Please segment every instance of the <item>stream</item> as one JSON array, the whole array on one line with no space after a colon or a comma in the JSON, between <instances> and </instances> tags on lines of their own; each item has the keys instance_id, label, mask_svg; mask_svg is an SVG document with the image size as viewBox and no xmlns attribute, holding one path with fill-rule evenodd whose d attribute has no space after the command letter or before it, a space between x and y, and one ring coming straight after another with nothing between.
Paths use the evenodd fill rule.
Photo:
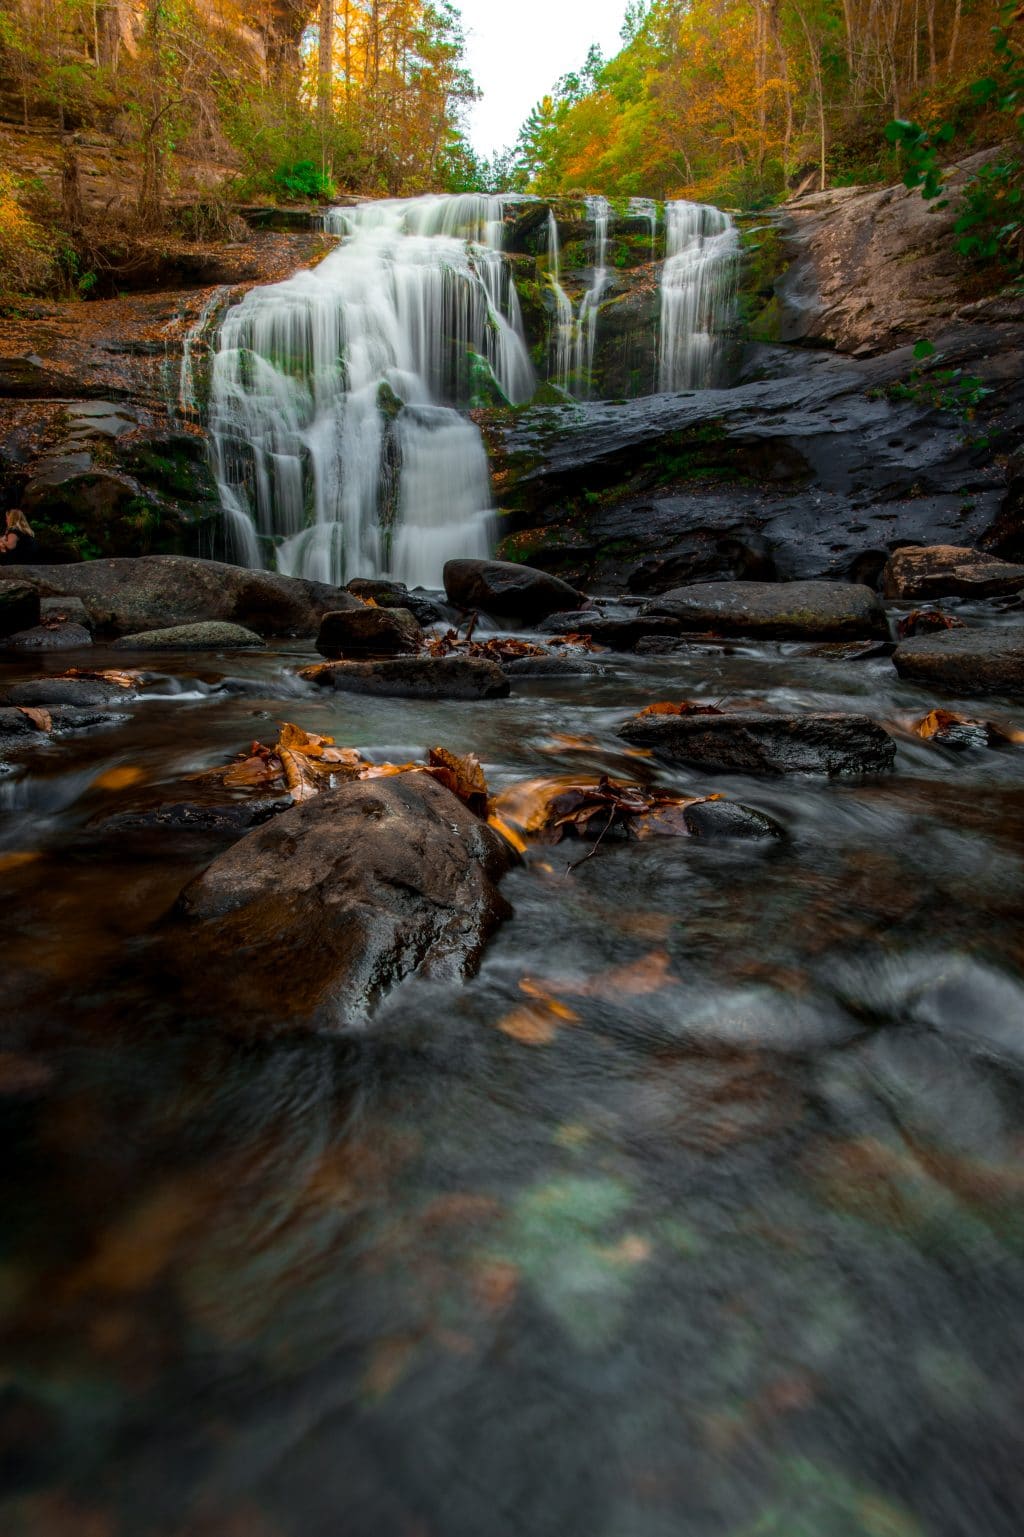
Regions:
<instances>
[{"instance_id":1,"label":"stream","mask_svg":"<svg viewBox=\"0 0 1024 1537\"><path fill-rule=\"evenodd\" d=\"M1023 1285L1024 749L1010 746L956 753L913 735L936 698L899 680L888 658L851 660L826 647L734 641L663 656L602 655L596 676L516 680L510 699L471 704L316 694L293 676L312 650L166 657L118 725L49 744L1 779L7 1013L0 1082L9 1181L0 1278L4 1370L0 1396L0 1528L11 1537L774 1537L1016 1537L1024 1494ZM680 838L533 847L502 885L513 908L468 984L415 981L398 990L362 1033L251 1041L240 1018L213 1032L176 1015L151 966L154 927L187 882L227 845L222 835L129 830L110 819L139 802L180 799L181 780L275 735L282 720L398 763L437 743L481 757L492 791L533 775L602 774L739 799L776 817L788 836L765 845ZM865 711L898 739L897 772L878 780L760 779L666 767L629 752L614 728L653 699ZM1020 726L1000 702L961 700L953 708ZM0 686L41 672L36 661L0 661ZM88 666L125 666L125 654L95 647ZM280 955L280 999L287 1014L289 955ZM558 1001L538 1029L537 991Z\"/></svg>"}]
</instances>

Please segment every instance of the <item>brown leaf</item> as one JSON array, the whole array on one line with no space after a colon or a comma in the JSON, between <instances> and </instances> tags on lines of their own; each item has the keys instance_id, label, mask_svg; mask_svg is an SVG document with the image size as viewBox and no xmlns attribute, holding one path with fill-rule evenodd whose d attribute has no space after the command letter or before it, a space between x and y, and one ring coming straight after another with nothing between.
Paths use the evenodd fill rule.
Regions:
<instances>
[{"instance_id":1,"label":"brown leaf","mask_svg":"<svg viewBox=\"0 0 1024 1537\"><path fill-rule=\"evenodd\" d=\"M947 614L938 608L913 609L909 614L897 620L896 628L898 638L902 639L921 634L964 627L964 622L958 618Z\"/></svg>"},{"instance_id":2,"label":"brown leaf","mask_svg":"<svg viewBox=\"0 0 1024 1537\"><path fill-rule=\"evenodd\" d=\"M479 760L474 753L461 757L442 747L432 747L428 754L428 766L434 776L450 790L473 811L480 815L487 813L488 786Z\"/></svg>"},{"instance_id":3,"label":"brown leaf","mask_svg":"<svg viewBox=\"0 0 1024 1537\"><path fill-rule=\"evenodd\" d=\"M131 787L144 781L147 777L146 771L138 767L124 765L107 770L92 781L92 788L112 791L116 791Z\"/></svg>"},{"instance_id":4,"label":"brown leaf","mask_svg":"<svg viewBox=\"0 0 1024 1537\"><path fill-rule=\"evenodd\" d=\"M53 726L52 717L46 709L39 707L17 707L20 713L27 717L37 729L45 733L52 733Z\"/></svg>"},{"instance_id":5,"label":"brown leaf","mask_svg":"<svg viewBox=\"0 0 1024 1537\"><path fill-rule=\"evenodd\" d=\"M966 716L960 713L938 708L932 711L914 726L915 733L924 740L930 740L946 745L963 747L971 745L972 737L982 746L982 740L989 745L996 745L1024 741L1024 733L992 722Z\"/></svg>"},{"instance_id":6,"label":"brown leaf","mask_svg":"<svg viewBox=\"0 0 1024 1537\"><path fill-rule=\"evenodd\" d=\"M555 1038L557 1033L557 1019L542 1006L526 1005L513 1010L497 1021L497 1029L522 1044L537 1046L550 1044Z\"/></svg>"},{"instance_id":7,"label":"brown leaf","mask_svg":"<svg viewBox=\"0 0 1024 1537\"><path fill-rule=\"evenodd\" d=\"M136 688L143 677L140 671L106 669L92 670L83 668L71 667L58 676L66 678L89 678L104 681L125 689L131 689Z\"/></svg>"},{"instance_id":8,"label":"brown leaf","mask_svg":"<svg viewBox=\"0 0 1024 1537\"><path fill-rule=\"evenodd\" d=\"M663 701L649 705L639 712L639 716L664 715L672 716L693 715L720 715L724 713L720 708L714 705L705 705L692 701L685 700L677 702Z\"/></svg>"},{"instance_id":9,"label":"brown leaf","mask_svg":"<svg viewBox=\"0 0 1024 1537\"><path fill-rule=\"evenodd\" d=\"M223 784L228 788L249 788L267 785L283 777L284 769L280 759L272 755L253 755L231 765L222 773Z\"/></svg>"},{"instance_id":10,"label":"brown leaf","mask_svg":"<svg viewBox=\"0 0 1024 1537\"><path fill-rule=\"evenodd\" d=\"M657 813L657 819L646 831L680 834L686 826L667 814L692 804L698 797L687 797L605 777L589 781L564 776L529 780L507 788L489 802L489 822L522 852L523 837L557 844L570 829L578 836L600 838L617 826L629 835L639 835L646 819ZM516 831L517 836L509 839L509 828Z\"/></svg>"}]
</instances>

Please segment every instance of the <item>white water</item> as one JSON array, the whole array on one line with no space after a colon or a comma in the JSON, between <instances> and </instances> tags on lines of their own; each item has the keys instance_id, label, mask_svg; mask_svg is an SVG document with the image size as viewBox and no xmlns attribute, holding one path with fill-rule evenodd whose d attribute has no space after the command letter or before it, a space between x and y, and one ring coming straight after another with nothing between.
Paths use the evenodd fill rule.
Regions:
<instances>
[{"instance_id":1,"label":"white water","mask_svg":"<svg viewBox=\"0 0 1024 1537\"><path fill-rule=\"evenodd\" d=\"M549 378L567 393L571 392L575 321L572 303L560 283L560 249L557 223L553 211L549 209L548 220L548 276L555 303L555 315L552 340Z\"/></svg>"},{"instance_id":2,"label":"white water","mask_svg":"<svg viewBox=\"0 0 1024 1537\"><path fill-rule=\"evenodd\" d=\"M198 393L196 387L195 362L196 349L202 344L215 312L223 305L230 290L226 285L213 290L205 300L195 320L183 338L177 397L177 414L184 419L194 419L199 415Z\"/></svg>"},{"instance_id":3,"label":"white water","mask_svg":"<svg viewBox=\"0 0 1024 1537\"><path fill-rule=\"evenodd\" d=\"M659 388L664 391L715 387L719 382L725 348L723 335L734 308L739 249L739 234L728 215L714 207L676 200L666 206L667 244L661 283L661 308L659 350Z\"/></svg>"},{"instance_id":4,"label":"white water","mask_svg":"<svg viewBox=\"0 0 1024 1537\"><path fill-rule=\"evenodd\" d=\"M406 582L439 585L445 558L488 555L493 514L486 457L477 426L455 409L497 390L515 404L530 398L536 383L523 337L518 299L501 248L503 205L500 199L468 195L371 203L330 215L327 224L346 238L318 267L273 286L253 290L224 319L212 373L210 427L214 466L236 560L338 584L355 575L388 574Z\"/></svg>"},{"instance_id":5,"label":"white water","mask_svg":"<svg viewBox=\"0 0 1024 1537\"><path fill-rule=\"evenodd\" d=\"M559 235L554 213L549 210L547 242L548 252L548 277L555 303L549 378L563 390L579 399L589 398L592 393L592 375L596 344L599 308L608 283L607 260L610 205L604 197L587 197L586 202L587 217L594 225L595 260L591 285L581 299L578 315L561 284Z\"/></svg>"}]
</instances>

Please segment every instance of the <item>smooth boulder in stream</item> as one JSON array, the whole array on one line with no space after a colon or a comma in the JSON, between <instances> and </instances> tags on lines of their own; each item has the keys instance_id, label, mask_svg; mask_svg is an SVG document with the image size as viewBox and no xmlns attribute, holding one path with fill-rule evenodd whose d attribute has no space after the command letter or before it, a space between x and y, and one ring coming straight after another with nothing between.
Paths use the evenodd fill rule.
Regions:
<instances>
[{"instance_id":1,"label":"smooth boulder in stream","mask_svg":"<svg viewBox=\"0 0 1024 1537\"><path fill-rule=\"evenodd\" d=\"M381 660L343 661L321 664L302 670L300 676L318 686L348 692L401 698L475 700L500 698L509 695L510 684L501 666L487 658L443 657L400 657Z\"/></svg>"},{"instance_id":2,"label":"smooth boulder in stream","mask_svg":"<svg viewBox=\"0 0 1024 1537\"><path fill-rule=\"evenodd\" d=\"M719 714L639 715L625 722L618 734L632 744L651 749L658 757L715 770L761 774L807 773L837 777L890 772L895 760L895 744L880 725L863 715L836 713L785 715L738 709Z\"/></svg>"},{"instance_id":3,"label":"smooth boulder in stream","mask_svg":"<svg viewBox=\"0 0 1024 1537\"><path fill-rule=\"evenodd\" d=\"M244 1033L273 1034L301 1028L328 1028L361 1023L398 984L414 976L454 981L474 972L487 938L511 910L496 886L514 859L506 843L444 787L422 772L382 780L350 782L299 804L235 843L182 892L166 936L190 1006Z\"/></svg>"},{"instance_id":4,"label":"smooth boulder in stream","mask_svg":"<svg viewBox=\"0 0 1024 1537\"><path fill-rule=\"evenodd\" d=\"M894 651L893 661L900 676L908 681L969 697L973 694L1002 694L1015 699L1024 698L1024 625L951 630L904 640Z\"/></svg>"},{"instance_id":5,"label":"smooth boulder in stream","mask_svg":"<svg viewBox=\"0 0 1024 1537\"><path fill-rule=\"evenodd\" d=\"M582 601L580 593L561 579L541 570L513 562L473 559L455 559L445 562L443 578L446 593L450 602L465 610L478 610L492 616L536 624L554 613L579 609Z\"/></svg>"},{"instance_id":6,"label":"smooth boulder in stream","mask_svg":"<svg viewBox=\"0 0 1024 1537\"><path fill-rule=\"evenodd\" d=\"M772 639L839 640L872 636L889 636L885 612L875 593L862 584L824 581L795 581L783 583L743 582L700 583L666 592L644 606L640 617L667 616L676 622L679 630Z\"/></svg>"}]
</instances>

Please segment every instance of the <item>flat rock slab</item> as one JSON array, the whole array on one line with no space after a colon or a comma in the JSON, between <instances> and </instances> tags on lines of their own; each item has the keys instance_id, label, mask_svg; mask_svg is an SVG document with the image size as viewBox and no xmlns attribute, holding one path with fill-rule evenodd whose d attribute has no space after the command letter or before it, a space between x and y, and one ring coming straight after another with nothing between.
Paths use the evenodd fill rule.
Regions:
<instances>
[{"instance_id":1,"label":"flat rock slab","mask_svg":"<svg viewBox=\"0 0 1024 1537\"><path fill-rule=\"evenodd\" d=\"M243 626L222 622L202 622L147 631L122 637L113 643L113 649L131 651L161 651L244 649L264 648L265 643L259 635Z\"/></svg>"},{"instance_id":2,"label":"flat rock slab","mask_svg":"<svg viewBox=\"0 0 1024 1537\"><path fill-rule=\"evenodd\" d=\"M445 563L443 578L449 601L464 610L479 610L498 617L517 619L530 623L539 621L559 611L580 609L581 593L562 580L540 570L514 562L456 559Z\"/></svg>"},{"instance_id":3,"label":"flat rock slab","mask_svg":"<svg viewBox=\"0 0 1024 1537\"><path fill-rule=\"evenodd\" d=\"M906 547L899 550L888 560L883 572L883 590L889 598L926 599L953 596L982 598L1014 593L1024 589L1024 565L1013 564L972 548L947 545Z\"/></svg>"},{"instance_id":4,"label":"flat rock slab","mask_svg":"<svg viewBox=\"0 0 1024 1537\"><path fill-rule=\"evenodd\" d=\"M667 616L651 616L641 618L635 614L625 615L605 615L595 608L556 615L539 626L541 633L559 635L574 633L588 634L596 642L612 649L625 652L634 650L639 640L656 635L677 636L679 627L675 620Z\"/></svg>"},{"instance_id":5,"label":"flat rock slab","mask_svg":"<svg viewBox=\"0 0 1024 1537\"><path fill-rule=\"evenodd\" d=\"M420 699L478 700L506 697L510 691L509 681L501 667L495 662L484 659L451 657L447 658L392 658L380 661L345 661L323 664L302 670L299 676L320 686L348 692Z\"/></svg>"},{"instance_id":6,"label":"flat rock slab","mask_svg":"<svg viewBox=\"0 0 1024 1537\"><path fill-rule=\"evenodd\" d=\"M40 565L0 569L0 579L9 578L16 569L18 581L31 583L41 596L80 597L93 628L106 635L121 635L197 622L222 621L244 625L265 636L311 636L317 633L323 613L359 606L358 600L345 590L315 582L189 557L168 555L91 561L66 565Z\"/></svg>"},{"instance_id":7,"label":"flat rock slab","mask_svg":"<svg viewBox=\"0 0 1024 1537\"><path fill-rule=\"evenodd\" d=\"M329 612L323 616L316 643L316 650L325 657L355 659L388 657L403 654L416 655L424 639L420 623L408 609L365 606L349 610Z\"/></svg>"},{"instance_id":8,"label":"flat rock slab","mask_svg":"<svg viewBox=\"0 0 1024 1537\"><path fill-rule=\"evenodd\" d=\"M426 775L411 773L380 781L351 782L293 807L236 843L184 890L165 935L172 963L180 957L182 982L190 1007L228 1029L259 1035L361 1024L392 989L413 976L458 980L474 971L488 936L511 911L496 887L513 858L506 844L445 788Z\"/></svg>"},{"instance_id":9,"label":"flat rock slab","mask_svg":"<svg viewBox=\"0 0 1024 1537\"><path fill-rule=\"evenodd\" d=\"M510 677L534 678L571 677L598 673L602 670L599 663L591 657L584 654L568 653L535 657L527 656L512 658L501 663L503 671Z\"/></svg>"},{"instance_id":10,"label":"flat rock slab","mask_svg":"<svg viewBox=\"0 0 1024 1537\"><path fill-rule=\"evenodd\" d=\"M53 709L57 707L96 708L135 698L135 692L99 679L43 677L13 685L0 693L0 705Z\"/></svg>"},{"instance_id":11,"label":"flat rock slab","mask_svg":"<svg viewBox=\"0 0 1024 1537\"><path fill-rule=\"evenodd\" d=\"M1024 625L954 630L904 640L893 653L893 661L900 676L910 681L966 697L977 694L1002 694L1015 699L1024 698Z\"/></svg>"},{"instance_id":12,"label":"flat rock slab","mask_svg":"<svg viewBox=\"0 0 1024 1537\"><path fill-rule=\"evenodd\" d=\"M703 583L668 591L644 606L639 618L667 616L675 621L680 631L712 632L719 635L746 635L768 639L804 639L841 640L873 636L888 637L888 624L884 610L876 594L861 584L820 581L802 581L783 583L738 582Z\"/></svg>"},{"instance_id":13,"label":"flat rock slab","mask_svg":"<svg viewBox=\"0 0 1024 1537\"><path fill-rule=\"evenodd\" d=\"M827 713L796 715L767 714L755 711L732 711L717 715L639 715L624 723L618 734L632 744L652 749L661 758L717 770L762 774L811 773L834 777L891 772L895 758L895 743L877 723L862 715Z\"/></svg>"},{"instance_id":14,"label":"flat rock slab","mask_svg":"<svg viewBox=\"0 0 1024 1537\"><path fill-rule=\"evenodd\" d=\"M48 710L52 727L48 732L17 707L0 707L0 751L22 752L44 746L55 737L74 732L124 723L126 716L95 709L69 706L64 705Z\"/></svg>"}]
</instances>

